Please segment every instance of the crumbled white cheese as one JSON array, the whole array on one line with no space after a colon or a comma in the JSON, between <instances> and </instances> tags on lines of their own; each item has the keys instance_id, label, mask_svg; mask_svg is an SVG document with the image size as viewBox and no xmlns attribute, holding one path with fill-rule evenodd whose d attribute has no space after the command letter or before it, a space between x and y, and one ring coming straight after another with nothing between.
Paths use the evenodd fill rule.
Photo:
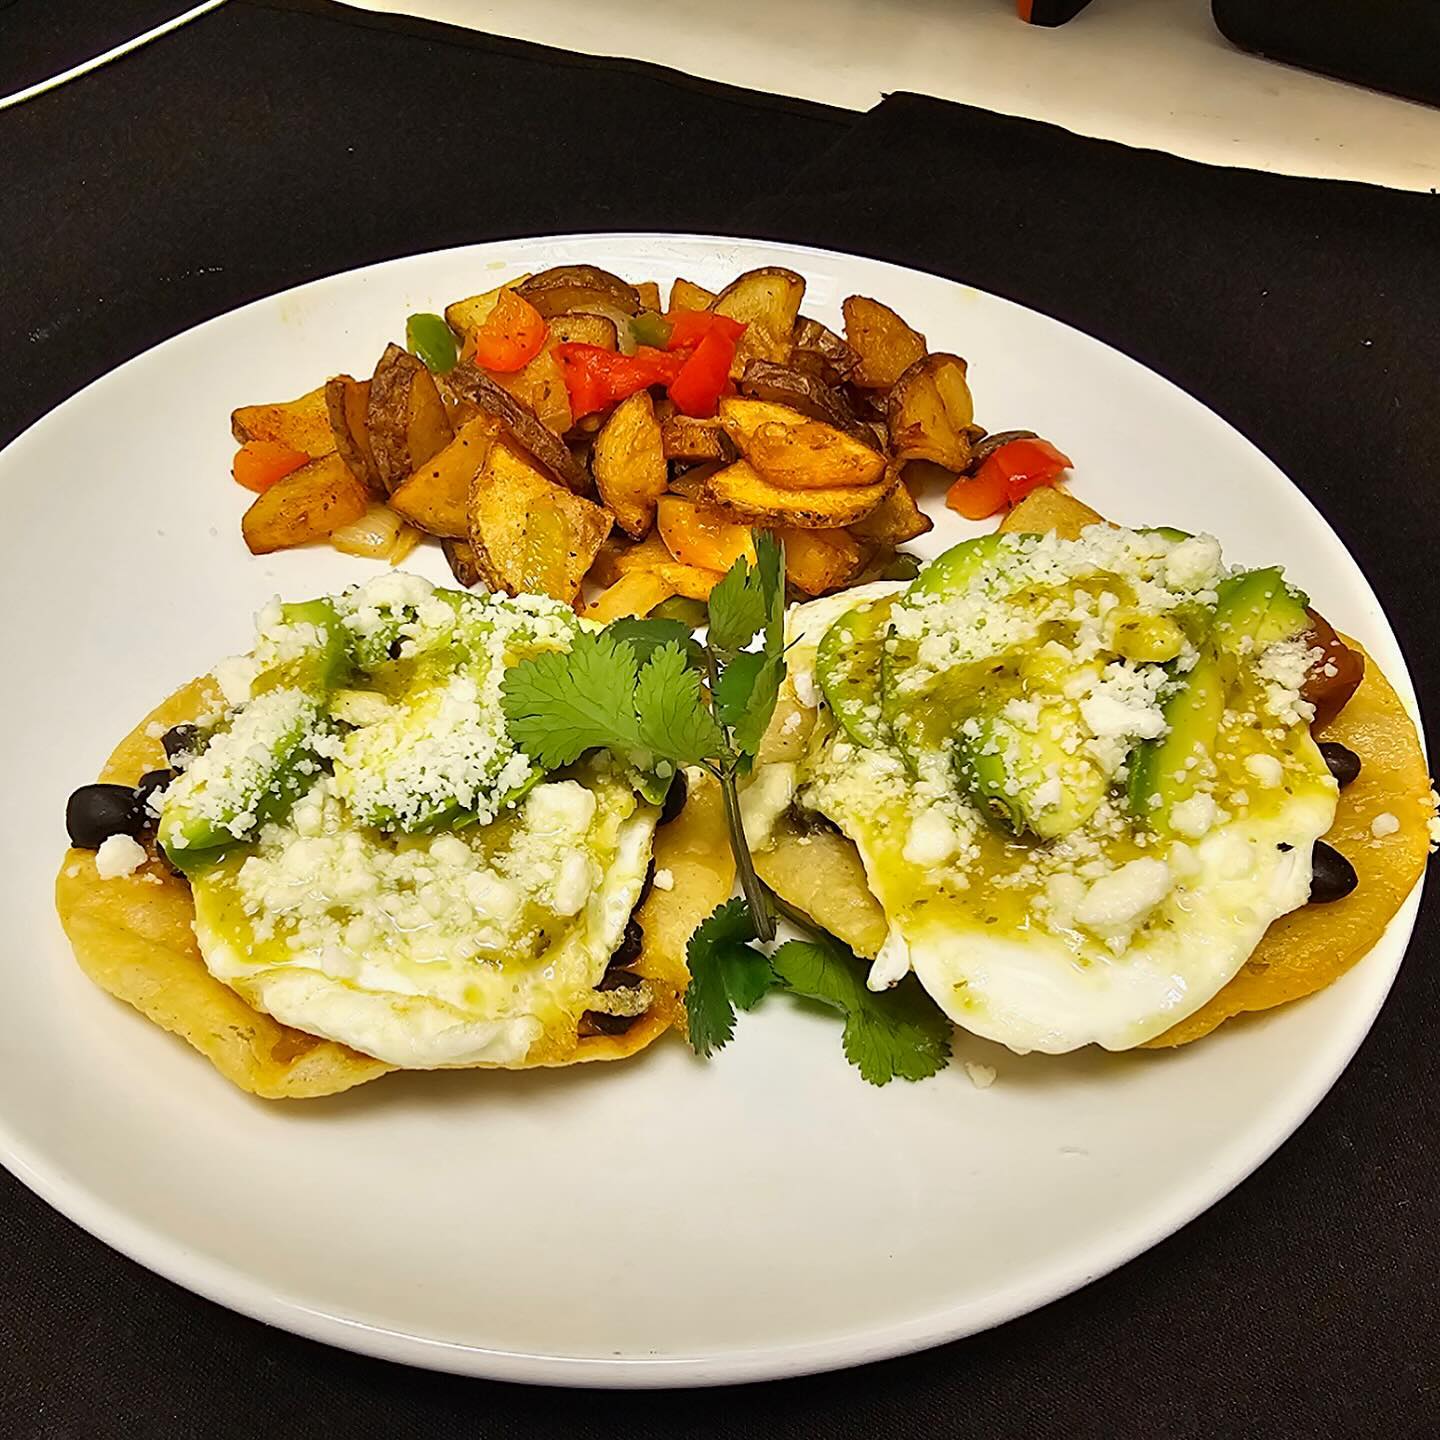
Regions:
<instances>
[{"instance_id":1,"label":"crumbled white cheese","mask_svg":"<svg viewBox=\"0 0 1440 1440\"><path fill-rule=\"evenodd\" d=\"M1400 828L1400 821L1395 815L1389 812L1382 812L1373 819L1370 827L1372 835L1378 839L1387 837L1397 832Z\"/></svg>"},{"instance_id":2,"label":"crumbled white cheese","mask_svg":"<svg viewBox=\"0 0 1440 1440\"><path fill-rule=\"evenodd\" d=\"M251 655L241 655L225 659L215 666L212 675L229 706L236 706L246 703L251 697L253 684L260 672L260 665Z\"/></svg>"},{"instance_id":3,"label":"crumbled white cheese","mask_svg":"<svg viewBox=\"0 0 1440 1440\"><path fill-rule=\"evenodd\" d=\"M966 1061L963 1067L967 1076L974 1087L981 1090L990 1088L996 1082L997 1074L995 1067L978 1062Z\"/></svg>"},{"instance_id":4,"label":"crumbled white cheese","mask_svg":"<svg viewBox=\"0 0 1440 1440\"><path fill-rule=\"evenodd\" d=\"M1219 812L1215 801L1210 794L1198 792L1182 801L1178 802L1171 807L1169 818L1170 827L1178 834L1190 839L1199 839L1209 832L1217 822Z\"/></svg>"},{"instance_id":5,"label":"crumbled white cheese","mask_svg":"<svg viewBox=\"0 0 1440 1440\"><path fill-rule=\"evenodd\" d=\"M667 868L656 869L651 881L655 888L664 891L673 891L675 884L673 872Z\"/></svg>"},{"instance_id":6,"label":"crumbled white cheese","mask_svg":"<svg viewBox=\"0 0 1440 1440\"><path fill-rule=\"evenodd\" d=\"M166 727L158 721L151 721L145 728L144 732L147 738L154 740L161 740L166 732Z\"/></svg>"},{"instance_id":7,"label":"crumbled white cheese","mask_svg":"<svg viewBox=\"0 0 1440 1440\"><path fill-rule=\"evenodd\" d=\"M126 877L132 874L146 862L147 856L145 849L129 835L117 834L109 837L100 845L95 856L96 874L103 880Z\"/></svg>"},{"instance_id":8,"label":"crumbled white cheese","mask_svg":"<svg viewBox=\"0 0 1440 1440\"><path fill-rule=\"evenodd\" d=\"M1211 588L1217 583L1221 575L1221 548L1217 538L1207 534L1200 534L1177 543L1165 558L1163 569L1165 583L1174 590L1189 591Z\"/></svg>"},{"instance_id":9,"label":"crumbled white cheese","mask_svg":"<svg viewBox=\"0 0 1440 1440\"><path fill-rule=\"evenodd\" d=\"M953 856L959 847L959 837L946 816L937 808L926 808L912 819L902 856L907 863L924 868L942 864Z\"/></svg>"},{"instance_id":10,"label":"crumbled white cheese","mask_svg":"<svg viewBox=\"0 0 1440 1440\"><path fill-rule=\"evenodd\" d=\"M1165 862L1147 857L1131 861L1093 883L1075 911L1077 922L1099 935L1120 934L1134 927L1168 894L1172 883L1169 867Z\"/></svg>"},{"instance_id":11,"label":"crumbled white cheese","mask_svg":"<svg viewBox=\"0 0 1440 1440\"><path fill-rule=\"evenodd\" d=\"M1274 788L1280 786L1284 777L1284 768L1279 759L1272 755L1256 751L1245 758L1244 765L1247 772L1264 788Z\"/></svg>"}]
</instances>

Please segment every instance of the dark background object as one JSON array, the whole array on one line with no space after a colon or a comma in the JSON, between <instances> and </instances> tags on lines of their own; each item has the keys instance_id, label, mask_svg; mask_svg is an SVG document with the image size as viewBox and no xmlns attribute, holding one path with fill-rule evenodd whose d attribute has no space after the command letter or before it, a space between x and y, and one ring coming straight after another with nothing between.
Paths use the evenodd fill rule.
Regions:
<instances>
[{"instance_id":1,"label":"dark background object","mask_svg":"<svg viewBox=\"0 0 1440 1440\"><path fill-rule=\"evenodd\" d=\"M1433 104L1440 104L1440 0L1212 0L1212 12L1219 30L1236 45L1271 58Z\"/></svg>"},{"instance_id":2,"label":"dark background object","mask_svg":"<svg viewBox=\"0 0 1440 1440\"><path fill-rule=\"evenodd\" d=\"M896 94L865 117L709 85L649 66L585 57L304 0L235 0L191 27L75 84L0 116L0 350L9 362L0 395L0 444L93 378L167 336L258 296L340 269L448 245L555 230L668 228L750 233L877 255L995 291L1076 325L1134 355L1203 400L1273 456L1336 525L1388 605L1423 698L1440 694L1440 576L1433 560L1440 447L1432 387L1440 368L1440 211L1432 197L1208 167L967 108ZM1356 1059L1307 1123L1248 1183L1150 1254L1050 1307L969 1341L852 1372L715 1393L544 1392L401 1369L306 1342L225 1311L151 1275L86 1235L0 1172L0 1434L7 1440L349 1439L654 1440L1024 1436L1024 1440L1433 1437L1440 1380L1440 1045L1440 948L1433 890L1395 989ZM56 954L3 956L4 966L64 964Z\"/></svg>"},{"instance_id":3,"label":"dark background object","mask_svg":"<svg viewBox=\"0 0 1440 1440\"><path fill-rule=\"evenodd\" d=\"M1091 0L1016 0L1019 18L1029 23L1044 26L1056 26L1066 23L1089 4Z\"/></svg>"}]
</instances>

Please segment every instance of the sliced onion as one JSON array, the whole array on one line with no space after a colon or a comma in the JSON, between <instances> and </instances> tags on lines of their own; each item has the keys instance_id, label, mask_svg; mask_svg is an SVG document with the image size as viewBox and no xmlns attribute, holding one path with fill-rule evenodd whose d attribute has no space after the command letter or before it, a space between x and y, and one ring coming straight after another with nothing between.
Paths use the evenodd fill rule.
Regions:
<instances>
[{"instance_id":1,"label":"sliced onion","mask_svg":"<svg viewBox=\"0 0 1440 1440\"><path fill-rule=\"evenodd\" d=\"M408 528L402 517L382 502L372 502L361 518L332 532L330 540L333 547L347 554L368 558L387 559L392 555L402 530Z\"/></svg>"}]
</instances>

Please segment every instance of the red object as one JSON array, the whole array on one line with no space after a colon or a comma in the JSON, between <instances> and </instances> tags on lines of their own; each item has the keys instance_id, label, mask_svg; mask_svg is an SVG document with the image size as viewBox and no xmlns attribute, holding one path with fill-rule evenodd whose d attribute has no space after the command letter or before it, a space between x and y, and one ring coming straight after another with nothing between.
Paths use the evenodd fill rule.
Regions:
<instances>
[{"instance_id":1,"label":"red object","mask_svg":"<svg viewBox=\"0 0 1440 1440\"><path fill-rule=\"evenodd\" d=\"M1017 12L1020 19L1028 23L1051 27L1064 24L1085 8L1090 0L1017 0Z\"/></svg>"},{"instance_id":2,"label":"red object","mask_svg":"<svg viewBox=\"0 0 1440 1440\"><path fill-rule=\"evenodd\" d=\"M677 311L665 316L672 328L666 349L670 351L698 347L707 336L717 331L731 342L732 348L747 328L746 324L724 316L705 311Z\"/></svg>"},{"instance_id":3,"label":"red object","mask_svg":"<svg viewBox=\"0 0 1440 1440\"><path fill-rule=\"evenodd\" d=\"M556 347L562 362L573 415L577 419L617 402L642 389L661 384L668 385L678 378L686 363L686 356L669 354L653 347L641 346L630 356L582 342L564 342Z\"/></svg>"},{"instance_id":4,"label":"red object","mask_svg":"<svg viewBox=\"0 0 1440 1440\"><path fill-rule=\"evenodd\" d=\"M498 301L488 317L474 332L472 343L473 359L483 368L500 373L512 373L521 369L541 351L547 332L546 322L536 309L520 296L507 289L501 291Z\"/></svg>"},{"instance_id":5,"label":"red object","mask_svg":"<svg viewBox=\"0 0 1440 1440\"><path fill-rule=\"evenodd\" d=\"M232 467L233 478L242 486L257 493L262 493L278 481L309 462L311 458L307 453L294 450L278 442L264 441L252 441L241 447L236 453Z\"/></svg>"},{"instance_id":6,"label":"red object","mask_svg":"<svg viewBox=\"0 0 1440 1440\"><path fill-rule=\"evenodd\" d=\"M716 414L718 400L729 384L731 367L735 353L735 340L719 327L713 327L705 335L669 387L669 396L682 413L695 418L706 418Z\"/></svg>"},{"instance_id":7,"label":"red object","mask_svg":"<svg viewBox=\"0 0 1440 1440\"><path fill-rule=\"evenodd\" d=\"M1040 439L1018 439L999 447L982 462L974 476L958 478L947 494L946 504L966 518L981 519L1017 502L1033 490L1045 485L1052 485L1071 464L1069 458L1047 441Z\"/></svg>"}]
</instances>

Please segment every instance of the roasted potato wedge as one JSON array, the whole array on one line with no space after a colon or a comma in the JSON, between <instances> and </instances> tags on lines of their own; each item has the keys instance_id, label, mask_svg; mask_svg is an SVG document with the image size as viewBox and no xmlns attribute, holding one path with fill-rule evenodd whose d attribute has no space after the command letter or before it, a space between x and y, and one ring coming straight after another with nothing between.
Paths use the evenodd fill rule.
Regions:
<instances>
[{"instance_id":1,"label":"roasted potato wedge","mask_svg":"<svg viewBox=\"0 0 1440 1440\"><path fill-rule=\"evenodd\" d=\"M474 547L467 540L449 537L441 539L441 547L453 577L463 588L470 589L485 582L486 577L481 570Z\"/></svg>"},{"instance_id":2,"label":"roasted potato wedge","mask_svg":"<svg viewBox=\"0 0 1440 1440\"><path fill-rule=\"evenodd\" d=\"M654 525L657 501L665 493L668 482L668 468L663 449L661 428L655 417L653 400L648 391L640 389L616 406L596 437L590 461L601 500L611 509L619 526L635 538L643 538Z\"/></svg>"},{"instance_id":3,"label":"roasted potato wedge","mask_svg":"<svg viewBox=\"0 0 1440 1440\"><path fill-rule=\"evenodd\" d=\"M851 383L863 388L886 389L894 385L904 372L926 355L928 347L924 336L910 327L895 311L873 299L859 295L846 298L842 306L847 344L858 360L849 377Z\"/></svg>"},{"instance_id":4,"label":"roasted potato wedge","mask_svg":"<svg viewBox=\"0 0 1440 1440\"><path fill-rule=\"evenodd\" d=\"M371 380L367 410L367 427L377 472L387 491L391 491L447 445L453 436L450 420L435 381L423 363L393 342L385 351Z\"/></svg>"},{"instance_id":5,"label":"roasted potato wedge","mask_svg":"<svg viewBox=\"0 0 1440 1440\"><path fill-rule=\"evenodd\" d=\"M390 506L413 524L433 535L464 540L469 534L469 500L472 481L485 462L499 429L499 423L489 416L480 416L461 427L449 444L403 481L390 497Z\"/></svg>"},{"instance_id":6,"label":"roasted potato wedge","mask_svg":"<svg viewBox=\"0 0 1440 1440\"><path fill-rule=\"evenodd\" d=\"M776 533L784 544L786 580L789 584L809 596L818 596L847 584L864 566L866 555L864 547L843 529L805 530L787 526L777 528Z\"/></svg>"},{"instance_id":7,"label":"roasted potato wedge","mask_svg":"<svg viewBox=\"0 0 1440 1440\"><path fill-rule=\"evenodd\" d=\"M673 557L656 530L640 542L629 541L623 534L612 531L600 546L588 576L595 584L605 587L612 585L623 574L633 569L649 568L673 562Z\"/></svg>"},{"instance_id":8,"label":"roasted potato wedge","mask_svg":"<svg viewBox=\"0 0 1440 1440\"><path fill-rule=\"evenodd\" d=\"M770 480L787 487L808 489L873 484L885 473L885 457L880 452L830 425L818 422L791 408L771 402L736 396L721 399L718 418L727 435L747 460Z\"/></svg>"},{"instance_id":9,"label":"roasted potato wedge","mask_svg":"<svg viewBox=\"0 0 1440 1440\"><path fill-rule=\"evenodd\" d=\"M588 344L613 351L618 348L617 328L614 321L604 316L590 313L577 312L555 316L549 323L550 337L557 343L579 343Z\"/></svg>"},{"instance_id":10,"label":"roasted potato wedge","mask_svg":"<svg viewBox=\"0 0 1440 1440\"><path fill-rule=\"evenodd\" d=\"M280 480L255 499L242 518L242 535L250 552L257 555L327 539L334 531L363 517L372 498L364 483L338 454L332 453L313 460Z\"/></svg>"},{"instance_id":11,"label":"roasted potato wedge","mask_svg":"<svg viewBox=\"0 0 1440 1440\"><path fill-rule=\"evenodd\" d=\"M334 441L333 447L376 497L383 497L386 491L382 483L372 450L367 418L370 383L357 381L348 374L330 378L325 387L326 405Z\"/></svg>"},{"instance_id":12,"label":"roasted potato wedge","mask_svg":"<svg viewBox=\"0 0 1440 1440\"><path fill-rule=\"evenodd\" d=\"M966 362L958 356L940 353L925 356L907 369L896 382L889 397L888 418L892 454L895 461L928 460L958 474L966 468L970 453L968 429L973 420L973 402L966 378Z\"/></svg>"},{"instance_id":13,"label":"roasted potato wedge","mask_svg":"<svg viewBox=\"0 0 1440 1440\"><path fill-rule=\"evenodd\" d=\"M336 449L326 394L326 387L322 385L293 401L242 407L232 412L232 433L239 444L255 441L275 442L317 458L332 453Z\"/></svg>"},{"instance_id":14,"label":"roasted potato wedge","mask_svg":"<svg viewBox=\"0 0 1440 1440\"><path fill-rule=\"evenodd\" d=\"M673 282L670 292L668 310L673 311L685 310L698 311L709 309L716 299L716 294L686 279L678 278Z\"/></svg>"},{"instance_id":15,"label":"roasted potato wedge","mask_svg":"<svg viewBox=\"0 0 1440 1440\"><path fill-rule=\"evenodd\" d=\"M495 307L503 290L516 289L531 277L527 273L513 278L492 289L453 303L445 308L444 317L448 324L462 337L466 337L487 319Z\"/></svg>"},{"instance_id":16,"label":"roasted potato wedge","mask_svg":"<svg viewBox=\"0 0 1440 1440\"><path fill-rule=\"evenodd\" d=\"M657 569L633 569L623 574L580 612L587 618L603 624L627 616L644 616L675 593L673 588Z\"/></svg>"},{"instance_id":17,"label":"roasted potato wedge","mask_svg":"<svg viewBox=\"0 0 1440 1440\"><path fill-rule=\"evenodd\" d=\"M554 345L547 343L534 358L518 371L511 374L487 372L495 382L513 396L549 430L559 437L572 429L573 417L562 365Z\"/></svg>"},{"instance_id":18,"label":"roasted potato wedge","mask_svg":"<svg viewBox=\"0 0 1440 1440\"><path fill-rule=\"evenodd\" d=\"M693 418L677 414L664 420L661 426L661 444L665 459L693 463L734 459L734 451L718 421Z\"/></svg>"},{"instance_id":19,"label":"roasted potato wedge","mask_svg":"<svg viewBox=\"0 0 1440 1440\"><path fill-rule=\"evenodd\" d=\"M512 594L539 593L573 604L582 581L614 521L609 511L579 496L551 479L531 456L506 435L496 440L471 485L469 504L469 538L480 567L495 588Z\"/></svg>"},{"instance_id":20,"label":"roasted potato wedge","mask_svg":"<svg viewBox=\"0 0 1440 1440\"><path fill-rule=\"evenodd\" d=\"M472 403L483 413L495 417L519 447L575 492L583 494L591 490L590 477L561 438L540 421L528 408L486 372L469 361L463 360L448 374L448 385L455 394Z\"/></svg>"},{"instance_id":21,"label":"roasted potato wedge","mask_svg":"<svg viewBox=\"0 0 1440 1440\"><path fill-rule=\"evenodd\" d=\"M642 309L660 313L662 307L658 282L652 281L636 282L635 289L640 299Z\"/></svg>"},{"instance_id":22,"label":"roasted potato wedge","mask_svg":"<svg viewBox=\"0 0 1440 1440\"><path fill-rule=\"evenodd\" d=\"M749 361L739 381L740 392L753 398L787 406L810 418L831 425L868 443L874 443L874 434L857 416L843 393L816 376L793 367L760 360Z\"/></svg>"},{"instance_id":23,"label":"roasted potato wedge","mask_svg":"<svg viewBox=\"0 0 1440 1440\"><path fill-rule=\"evenodd\" d=\"M714 312L744 323L748 327L737 345L731 374L736 380L743 374L746 364L755 358L783 363L789 359L794 326L805 291L805 280L800 276L782 267L764 267L743 273L719 294L709 308Z\"/></svg>"},{"instance_id":24,"label":"roasted potato wedge","mask_svg":"<svg viewBox=\"0 0 1440 1440\"><path fill-rule=\"evenodd\" d=\"M513 288L547 319L570 311L585 311L597 306L607 309L617 309L628 315L636 314L642 306L636 288L608 271L588 265L554 267L533 275Z\"/></svg>"},{"instance_id":25,"label":"roasted potato wedge","mask_svg":"<svg viewBox=\"0 0 1440 1440\"><path fill-rule=\"evenodd\" d=\"M897 546L928 532L933 526L933 522L918 506L910 490L903 482L893 486L889 493L869 515L849 528L850 533L863 542L892 549Z\"/></svg>"},{"instance_id":26,"label":"roasted potato wedge","mask_svg":"<svg viewBox=\"0 0 1440 1440\"><path fill-rule=\"evenodd\" d=\"M743 459L710 475L701 493L705 503L738 520L746 522L794 526L805 529L843 528L856 523L873 511L896 481L892 475L872 485L835 487L824 489L791 489L768 480Z\"/></svg>"},{"instance_id":27,"label":"roasted potato wedge","mask_svg":"<svg viewBox=\"0 0 1440 1440\"><path fill-rule=\"evenodd\" d=\"M753 561L755 552L749 529L745 524L738 524L689 499L673 494L662 497L657 508L657 530L670 557L684 565L695 566L722 575L742 555Z\"/></svg>"},{"instance_id":28,"label":"roasted potato wedge","mask_svg":"<svg viewBox=\"0 0 1440 1440\"><path fill-rule=\"evenodd\" d=\"M830 386L837 386L849 379L859 360L846 341L818 321L802 316L797 319L792 339L790 363L798 371L815 377Z\"/></svg>"}]
</instances>

